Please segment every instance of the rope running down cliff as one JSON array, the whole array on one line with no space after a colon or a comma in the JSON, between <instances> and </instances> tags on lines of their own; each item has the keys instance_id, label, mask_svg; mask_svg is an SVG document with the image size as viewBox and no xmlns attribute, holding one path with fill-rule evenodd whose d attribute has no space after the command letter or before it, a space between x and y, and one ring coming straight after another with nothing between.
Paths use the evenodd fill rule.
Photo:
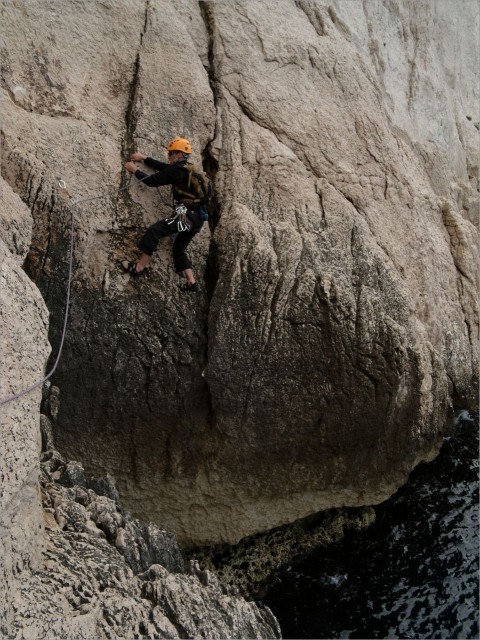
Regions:
<instances>
[{"instance_id":1,"label":"rope running down cliff","mask_svg":"<svg viewBox=\"0 0 480 640\"><path fill-rule=\"evenodd\" d=\"M75 223L74 216L74 208L83 203L108 197L115 195L111 193L103 193L103 194L71 202L70 242L69 263L66 304L63 326L59 348L54 364L50 372L42 379L36 382L27 388L15 394L6 397L0 400L0 406L8 403L25 395L38 387L48 380L54 373L60 360L66 333L66 329L68 320L73 270L73 256ZM59 188L64 191L71 201L72 197L68 192L64 180L60 180L58 184ZM117 190L115 194L130 187L131 178L129 184ZM137 181L139 182L145 180L149 175Z\"/></svg>"}]
</instances>

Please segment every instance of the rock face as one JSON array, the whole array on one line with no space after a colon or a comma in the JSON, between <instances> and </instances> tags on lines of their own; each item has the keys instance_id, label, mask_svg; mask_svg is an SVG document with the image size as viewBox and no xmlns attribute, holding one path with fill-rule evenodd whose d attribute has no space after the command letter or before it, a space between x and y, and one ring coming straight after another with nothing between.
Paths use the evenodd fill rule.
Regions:
<instances>
[{"instance_id":1,"label":"rock face","mask_svg":"<svg viewBox=\"0 0 480 640\"><path fill-rule=\"evenodd\" d=\"M1 444L0 597L0 634L2 638L54 638L64 639L209 637L280 638L279 624L269 610L247 601L233 590L223 586L211 572L199 569L198 563L191 563L187 572L175 537L153 524L140 523L121 508L113 478L89 478L80 463L66 463L53 447L53 432L60 413L59 390L48 382L44 385L43 414L39 412L43 386L1 406ZM32 219L29 209L2 178L1 197L2 223L0 233L1 326L0 399L5 399L42 380L50 348L48 341L48 311L40 292L22 268L32 237Z\"/></svg>"},{"instance_id":2,"label":"rock face","mask_svg":"<svg viewBox=\"0 0 480 640\"><path fill-rule=\"evenodd\" d=\"M201 570L197 562L190 561L187 571L175 537L153 524L142 524L121 507L117 490L111 477L91 479L79 462L65 462L56 450L48 447L40 457L41 478L31 480L39 489L36 505L28 501L27 486L23 491L23 499L32 511L26 517L24 505L17 505L19 513L14 518L10 512L1 533L6 562L2 578L2 594L6 594L2 608L1 633L6 638L130 638L231 637L254 638L280 638L279 625L269 609L247 601L234 589L223 586L211 571ZM50 441L55 412L58 402L58 388L46 389L41 418L42 442L46 444ZM19 542L29 541L29 549L19 549ZM17 452L17 460L22 461L22 452Z\"/></svg>"},{"instance_id":3,"label":"rock face","mask_svg":"<svg viewBox=\"0 0 480 640\"><path fill-rule=\"evenodd\" d=\"M333 509L263 533L244 538L236 545L215 545L211 547L195 548L194 554L196 561L207 570L211 570L225 585L237 588L241 593L258 598L264 598L272 584L278 580L278 570L283 571L297 561L315 554L323 547L329 547L344 539L348 532L359 532L368 528L375 522L376 515L373 507L365 507L358 509Z\"/></svg>"},{"instance_id":4,"label":"rock face","mask_svg":"<svg viewBox=\"0 0 480 640\"><path fill-rule=\"evenodd\" d=\"M1 495L0 546L0 591L1 627L10 622L13 611L11 607L12 598L24 574L39 568L43 541L43 522L38 484L40 443L39 414L38 408L42 390L38 389L14 402L2 405L0 417L1 451L0 458L2 490ZM1 186L1 200L2 222L0 234L0 313L1 327L0 398L5 398L18 392L42 379L45 361L50 351L47 339L48 323L48 312L40 293L21 268L31 237L32 220L28 208L2 179Z\"/></svg>"},{"instance_id":5,"label":"rock face","mask_svg":"<svg viewBox=\"0 0 480 640\"><path fill-rule=\"evenodd\" d=\"M57 345L64 301L70 205L58 195L57 180L64 179L74 199L108 195L76 206L74 295L65 353L55 379L63 394L55 434L57 445L68 459L80 459L90 473L114 475L123 501L132 512L174 530L185 543L229 542L330 507L371 504L385 499L402 484L415 464L436 455L452 401L473 397L477 367L478 307L474 217L478 206L478 6L474 3L361 3L298 1L220 3L147 0L143 3L99 1L62 4L31 1L4 4L3 115L4 178L34 213L34 231L27 264L52 314L51 342ZM132 252L145 227L169 211L157 192L127 180L121 164L134 149L162 159L164 145L177 133L191 138L196 163L203 161L215 185L215 212L190 251L204 290L194 298L179 293L167 239L155 257L150 274L132 282L118 269L118 260Z\"/></svg>"},{"instance_id":6,"label":"rock face","mask_svg":"<svg viewBox=\"0 0 480 640\"><path fill-rule=\"evenodd\" d=\"M269 610L248 602L222 585L212 573L200 570L198 563L192 562L185 573L183 559L174 536L153 525L141 524L121 508L111 479L88 480L80 463L65 464L55 451L48 451L42 457L42 490L47 532L44 567L22 585L22 606L15 619L15 626L24 630L30 627L28 619L35 610L34 630L41 637L49 637L54 631L55 637L96 638L139 637L151 638L208 637L214 638L237 637L280 637L279 625ZM102 491L114 497L96 493Z\"/></svg>"}]
</instances>

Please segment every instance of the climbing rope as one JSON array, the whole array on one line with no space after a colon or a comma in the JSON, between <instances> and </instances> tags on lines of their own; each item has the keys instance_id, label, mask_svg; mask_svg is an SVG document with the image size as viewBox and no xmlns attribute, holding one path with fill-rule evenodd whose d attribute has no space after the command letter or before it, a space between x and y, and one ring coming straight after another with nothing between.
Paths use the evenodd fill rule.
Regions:
<instances>
[{"instance_id":1,"label":"climbing rope","mask_svg":"<svg viewBox=\"0 0 480 640\"><path fill-rule=\"evenodd\" d=\"M0 400L0 406L8 403L25 395L43 384L52 376L56 369L59 362L62 351L66 333L66 329L68 320L73 270L74 242L74 232L75 228L74 223L74 208L80 204L115 195L111 193L106 193L96 196L74 201L68 191L64 180L59 180L58 186L68 197L71 201L70 240L69 264L65 313L61 337L57 355L53 366L50 372L42 379L36 382L29 387L17 393ZM117 193L130 188L131 176L128 185L117 190ZM143 178L138 180L139 183L149 177L148 175Z\"/></svg>"}]
</instances>

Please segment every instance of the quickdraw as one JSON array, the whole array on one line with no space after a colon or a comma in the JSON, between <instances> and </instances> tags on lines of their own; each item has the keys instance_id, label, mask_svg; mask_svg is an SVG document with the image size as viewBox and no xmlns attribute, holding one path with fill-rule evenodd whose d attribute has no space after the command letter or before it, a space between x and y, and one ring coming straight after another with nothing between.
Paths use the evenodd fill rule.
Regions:
<instances>
[{"instance_id":1,"label":"quickdraw","mask_svg":"<svg viewBox=\"0 0 480 640\"><path fill-rule=\"evenodd\" d=\"M174 215L166 220L167 224L174 224L176 221L177 229L179 233L191 230L192 224L187 215L188 210L186 206L182 204L174 206Z\"/></svg>"}]
</instances>

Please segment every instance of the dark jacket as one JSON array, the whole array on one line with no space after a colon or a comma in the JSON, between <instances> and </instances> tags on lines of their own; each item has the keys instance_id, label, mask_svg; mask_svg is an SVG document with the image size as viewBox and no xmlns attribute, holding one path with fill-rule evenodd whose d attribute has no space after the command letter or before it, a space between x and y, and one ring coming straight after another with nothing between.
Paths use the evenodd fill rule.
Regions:
<instances>
[{"instance_id":1,"label":"dark jacket","mask_svg":"<svg viewBox=\"0 0 480 640\"><path fill-rule=\"evenodd\" d=\"M185 167L186 161L182 161L172 164L161 162L149 157L143 161L148 166L156 170L156 173L149 176L140 170L135 171L135 177L140 180L146 185L150 187L156 187L166 185L172 185L177 186L183 190L187 190L188 186L189 172Z\"/></svg>"},{"instance_id":2,"label":"dark jacket","mask_svg":"<svg viewBox=\"0 0 480 640\"><path fill-rule=\"evenodd\" d=\"M183 191L189 191L188 183L189 179L189 170L185 168L186 161L180 161L172 164L161 162L149 157L143 161L148 166L158 171L150 176L138 169L135 173L136 178L143 181L147 186L154 187L167 185L171 185L174 190L176 186ZM193 204L187 204L188 215L193 225L191 231L195 233L199 231L203 224L203 219L199 210L199 205ZM175 199L175 191L173 195Z\"/></svg>"}]
</instances>

